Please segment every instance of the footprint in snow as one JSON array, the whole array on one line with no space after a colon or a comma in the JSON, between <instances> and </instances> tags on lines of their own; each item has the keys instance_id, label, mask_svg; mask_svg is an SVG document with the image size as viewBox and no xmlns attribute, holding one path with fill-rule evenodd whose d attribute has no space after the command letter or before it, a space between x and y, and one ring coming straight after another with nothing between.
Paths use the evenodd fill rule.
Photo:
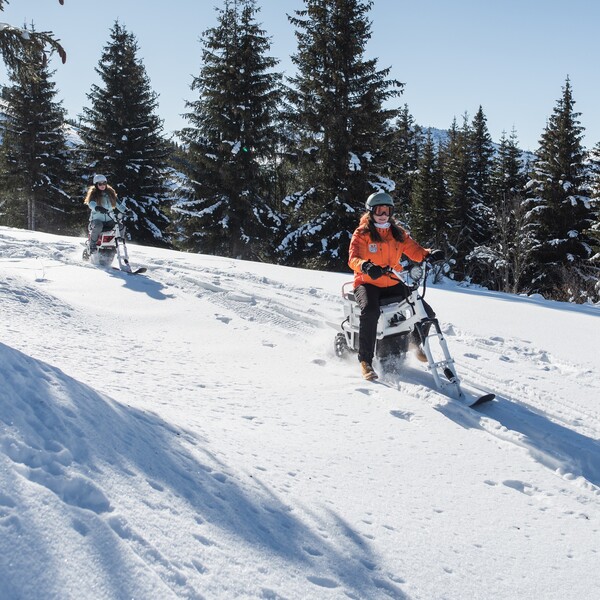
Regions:
<instances>
[{"instance_id":1,"label":"footprint in snow","mask_svg":"<svg viewBox=\"0 0 600 600\"><path fill-rule=\"evenodd\" d=\"M534 494L535 488L529 484L526 483L519 480L506 480L502 482L505 486L530 496Z\"/></svg>"},{"instance_id":2,"label":"footprint in snow","mask_svg":"<svg viewBox=\"0 0 600 600\"><path fill-rule=\"evenodd\" d=\"M315 548L308 546L304 546L303 549L306 553L312 556L318 557L323 555L322 552Z\"/></svg>"},{"instance_id":3,"label":"footprint in snow","mask_svg":"<svg viewBox=\"0 0 600 600\"><path fill-rule=\"evenodd\" d=\"M414 413L413 413L407 411L393 410L389 412L393 416L400 419L405 420L409 422L413 420L415 416Z\"/></svg>"},{"instance_id":4,"label":"footprint in snow","mask_svg":"<svg viewBox=\"0 0 600 600\"><path fill-rule=\"evenodd\" d=\"M367 388L356 388L356 391L364 394L368 396L374 393L373 390L371 390Z\"/></svg>"},{"instance_id":5,"label":"footprint in snow","mask_svg":"<svg viewBox=\"0 0 600 600\"><path fill-rule=\"evenodd\" d=\"M317 586L331 589L339 587L339 584L335 581L331 579L323 577L312 576L307 577L308 581Z\"/></svg>"},{"instance_id":6,"label":"footprint in snow","mask_svg":"<svg viewBox=\"0 0 600 600\"><path fill-rule=\"evenodd\" d=\"M147 480L147 482L150 486L156 490L161 492L164 491L164 487L160 484L157 482L151 480Z\"/></svg>"}]
</instances>

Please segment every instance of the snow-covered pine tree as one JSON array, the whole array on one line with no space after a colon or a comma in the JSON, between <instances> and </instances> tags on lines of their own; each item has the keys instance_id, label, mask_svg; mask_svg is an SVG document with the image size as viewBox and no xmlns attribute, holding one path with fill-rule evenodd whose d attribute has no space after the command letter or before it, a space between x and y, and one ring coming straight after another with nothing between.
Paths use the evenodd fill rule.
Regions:
<instances>
[{"instance_id":1,"label":"snow-covered pine tree","mask_svg":"<svg viewBox=\"0 0 600 600\"><path fill-rule=\"evenodd\" d=\"M593 214L593 221L591 227L586 233L590 238L592 246L592 255L588 265L582 268L585 284L585 293L590 301L596 302L600 302L600 143L599 141L589 153L589 168Z\"/></svg>"},{"instance_id":2,"label":"snow-covered pine tree","mask_svg":"<svg viewBox=\"0 0 600 600\"><path fill-rule=\"evenodd\" d=\"M471 137L473 168L473 188L475 195L475 203L472 208L473 214L473 220L476 227L474 234L476 243L480 243L489 239L491 226L490 222L491 210L491 196L490 191L491 181L492 159L494 155L494 149L491 136L487 126L487 120L481 105L471 123Z\"/></svg>"},{"instance_id":3,"label":"snow-covered pine tree","mask_svg":"<svg viewBox=\"0 0 600 600\"><path fill-rule=\"evenodd\" d=\"M192 89L198 91L199 99L186 103L190 111L185 116L191 125L178 132L187 153L182 168L187 178L187 197L174 206L174 211L180 215L181 245L195 251L241 258L268 259L281 226L280 215L274 209L270 189L278 138L277 124L281 75L273 71L279 61L268 56L270 41L256 20L258 10L255 0L226 0L223 8L217 9L219 23L202 34L203 64L199 76L193 79Z\"/></svg>"},{"instance_id":4,"label":"snow-covered pine tree","mask_svg":"<svg viewBox=\"0 0 600 600\"><path fill-rule=\"evenodd\" d=\"M1 124L4 149L2 156L2 222L7 225L50 232L71 231L70 226L80 218L82 211L75 205L68 192L70 175L69 170L70 159L65 140L64 123L65 114L60 102L56 101L55 83L50 79L53 73L40 55L42 51L35 45L26 45L19 50L20 55L15 57L17 63L37 64L35 75L30 69L10 68L8 74L11 85L4 88L3 94L5 117ZM36 33L32 26L32 34Z\"/></svg>"},{"instance_id":5,"label":"snow-covered pine tree","mask_svg":"<svg viewBox=\"0 0 600 600\"><path fill-rule=\"evenodd\" d=\"M48 55L54 52L58 53L64 64L66 60L66 52L60 43L51 32L38 32L0 22L0 56L10 70L14 73L20 73L30 78L34 78L40 67L47 66ZM3 12L5 6L9 0L0 0L0 12ZM30 49L30 55L25 54L26 49ZM58 0L60 4L64 4L64 0ZM36 60L31 62L32 57Z\"/></svg>"},{"instance_id":6,"label":"snow-covered pine tree","mask_svg":"<svg viewBox=\"0 0 600 600\"><path fill-rule=\"evenodd\" d=\"M377 189L393 191L395 184L384 175L394 157L390 154L391 122L398 114L398 110L384 108L386 101L400 94L402 83L388 79L389 69L377 70L377 61L364 58L367 43L371 37L371 24L367 17L373 2L358 0L305 0L305 8L288 17L296 29L298 48L292 59L298 70L296 75L289 80L287 116L290 129L296 134L287 155L294 154L297 161L296 179L285 201L289 220L287 233L278 249L281 261L290 264L336 269L346 268L349 241L367 197Z\"/></svg>"},{"instance_id":7,"label":"snow-covered pine tree","mask_svg":"<svg viewBox=\"0 0 600 600\"><path fill-rule=\"evenodd\" d=\"M491 136L487 126L487 121L481 105L471 123L470 139L472 162L472 199L468 217L470 224L472 248L466 258L467 264L467 273L472 280L478 283L485 283L489 273L488 266L487 244L491 238L494 225L491 191L491 181L492 159L494 155L494 149Z\"/></svg>"},{"instance_id":8,"label":"snow-covered pine tree","mask_svg":"<svg viewBox=\"0 0 600 600\"><path fill-rule=\"evenodd\" d=\"M490 239L477 248L478 261L482 275L482 283L494 289L512 293L516 293L525 289L523 285L527 271L531 269L531 258L537 244L534 225L528 221L528 213L525 202L525 186L527 179L527 167L524 162L515 131L508 138L504 132L492 161L491 182L490 192L492 201L492 212L490 220Z\"/></svg>"},{"instance_id":9,"label":"snow-covered pine tree","mask_svg":"<svg viewBox=\"0 0 600 600\"><path fill-rule=\"evenodd\" d=\"M410 224L412 190L417 172L417 165L419 161L419 149L422 139L422 132L420 127L416 125L406 103L400 110L398 118L394 124L390 150L389 152L390 170L388 175L395 183L394 195L397 201L396 212L402 212L404 218Z\"/></svg>"},{"instance_id":10,"label":"snow-covered pine tree","mask_svg":"<svg viewBox=\"0 0 600 600\"><path fill-rule=\"evenodd\" d=\"M90 182L94 173L104 174L119 196L133 212L133 219L127 227L133 240L151 245L168 246L167 228L169 220L165 213L167 194L165 183L168 155L167 145L162 135L163 123L155 113L158 104L157 95L152 89L143 64L137 55L139 49L135 36L116 21L110 32L110 40L104 49L96 71L103 82L99 85L94 84L88 96L92 106L83 108L81 134L84 144L83 150Z\"/></svg>"},{"instance_id":11,"label":"snow-covered pine tree","mask_svg":"<svg viewBox=\"0 0 600 600\"><path fill-rule=\"evenodd\" d=\"M466 262L466 258L476 245L474 239L476 232L475 224L473 220L472 208L475 203L475 197L473 183L474 176L471 137L471 130L468 120L466 113L463 118L463 126L459 128L455 118L448 132L448 138L444 146L443 157L444 171L450 209L450 217L448 223L448 238L450 261L459 280L468 276L468 266Z\"/></svg>"},{"instance_id":12,"label":"snow-covered pine tree","mask_svg":"<svg viewBox=\"0 0 600 600\"><path fill-rule=\"evenodd\" d=\"M591 190L595 211L594 221L591 227L591 236L594 241L593 245L594 259L594 263L600 264L600 142L598 142L590 152L589 159L590 164Z\"/></svg>"},{"instance_id":13,"label":"snow-covered pine tree","mask_svg":"<svg viewBox=\"0 0 600 600\"><path fill-rule=\"evenodd\" d=\"M441 150L437 147L429 130L425 134L425 141L421 144L416 176L412 188L411 215L411 234L422 246L445 250L448 254L447 239L447 223L450 211L448 207L441 156Z\"/></svg>"},{"instance_id":14,"label":"snow-covered pine tree","mask_svg":"<svg viewBox=\"0 0 600 600\"><path fill-rule=\"evenodd\" d=\"M581 269L585 266L592 253L593 240L588 233L594 221L593 201L590 197L588 171L585 163L586 155L582 142L584 128L580 124L579 113L575 111L571 83L567 77L562 96L558 101L541 137L528 187L532 214L537 222L539 246L535 254L536 271L531 283L533 289L556 299L575 301L582 301L580 290L586 287Z\"/></svg>"}]
</instances>

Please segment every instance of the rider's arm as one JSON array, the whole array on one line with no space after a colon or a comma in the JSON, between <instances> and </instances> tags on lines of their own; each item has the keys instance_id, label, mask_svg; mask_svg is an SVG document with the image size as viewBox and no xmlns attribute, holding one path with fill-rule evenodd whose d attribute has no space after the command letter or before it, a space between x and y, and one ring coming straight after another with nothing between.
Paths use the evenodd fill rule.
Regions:
<instances>
[{"instance_id":1,"label":"rider's arm","mask_svg":"<svg viewBox=\"0 0 600 600\"><path fill-rule=\"evenodd\" d=\"M122 201L117 198L115 208L120 212L125 213L127 210L124 201Z\"/></svg>"},{"instance_id":2,"label":"rider's arm","mask_svg":"<svg viewBox=\"0 0 600 600\"><path fill-rule=\"evenodd\" d=\"M363 272L361 268L363 263L367 262L367 248L368 242L365 236L357 231L355 231L353 235L350 243L348 265L353 271L358 273Z\"/></svg>"},{"instance_id":3,"label":"rider's arm","mask_svg":"<svg viewBox=\"0 0 600 600\"><path fill-rule=\"evenodd\" d=\"M429 250L422 247L407 234L403 243L402 253L415 262L420 262L424 261L429 254Z\"/></svg>"}]
</instances>

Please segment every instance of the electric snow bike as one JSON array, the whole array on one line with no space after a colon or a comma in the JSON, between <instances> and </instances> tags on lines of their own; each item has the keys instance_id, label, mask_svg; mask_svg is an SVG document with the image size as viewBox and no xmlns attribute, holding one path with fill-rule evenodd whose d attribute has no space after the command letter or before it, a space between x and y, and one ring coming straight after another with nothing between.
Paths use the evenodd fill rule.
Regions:
<instances>
[{"instance_id":1,"label":"electric snow bike","mask_svg":"<svg viewBox=\"0 0 600 600\"><path fill-rule=\"evenodd\" d=\"M423 303L426 290L427 275L431 267L427 260L419 264L415 264L403 271L397 271L389 267L386 273L404 283L407 288L407 295L381 299L380 314L377 326L375 354L385 368L387 364L393 361L396 365L405 358L411 336L415 331L422 344L423 350L427 358L427 368L431 373L437 388L444 392L449 387L452 396L472 406L495 399L495 394L487 394L474 399L467 399L461 387L460 381L456 373L455 365L437 318L429 318ZM343 357L352 352L358 352L360 317L361 310L355 299L352 287L354 282L347 282L342 287L344 318L336 335L334 348L337 357ZM429 325L429 330L426 335L427 329L424 325Z\"/></svg>"},{"instance_id":2,"label":"electric snow bike","mask_svg":"<svg viewBox=\"0 0 600 600\"><path fill-rule=\"evenodd\" d=\"M142 273L146 271L144 267L133 270L129 264L129 260L125 237L126 233L125 218L124 214L118 211L111 210L108 214L112 220L104 223L103 229L98 238L96 246L97 251L90 255L91 223L88 229L88 238L82 256L83 260L92 262L103 267L110 267L116 255L120 271L131 273Z\"/></svg>"}]
</instances>

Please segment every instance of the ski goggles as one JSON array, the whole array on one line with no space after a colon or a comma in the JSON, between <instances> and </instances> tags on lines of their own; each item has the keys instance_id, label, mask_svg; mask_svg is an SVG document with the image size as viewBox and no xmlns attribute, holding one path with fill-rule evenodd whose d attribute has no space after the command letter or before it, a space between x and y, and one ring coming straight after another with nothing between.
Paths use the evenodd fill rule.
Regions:
<instances>
[{"instance_id":1,"label":"ski goggles","mask_svg":"<svg viewBox=\"0 0 600 600\"><path fill-rule=\"evenodd\" d=\"M388 205L379 205L374 207L373 212L374 216L391 216L393 211L392 207Z\"/></svg>"}]
</instances>

